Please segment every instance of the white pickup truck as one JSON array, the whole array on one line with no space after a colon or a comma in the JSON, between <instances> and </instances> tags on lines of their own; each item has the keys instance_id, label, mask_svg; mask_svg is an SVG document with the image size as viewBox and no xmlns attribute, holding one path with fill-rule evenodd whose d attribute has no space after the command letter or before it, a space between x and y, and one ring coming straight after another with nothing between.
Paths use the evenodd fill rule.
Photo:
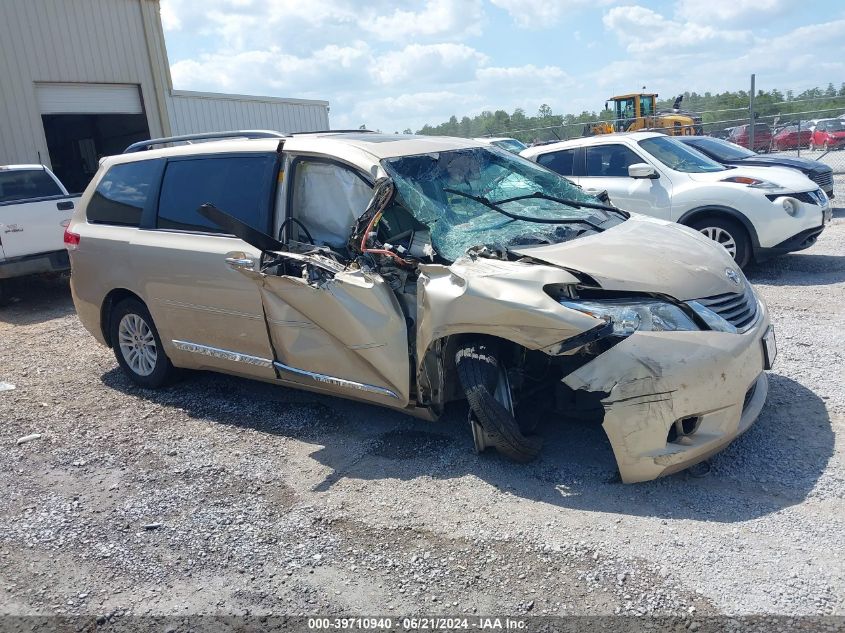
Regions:
<instances>
[{"instance_id":1,"label":"white pickup truck","mask_svg":"<svg viewBox=\"0 0 845 633\"><path fill-rule=\"evenodd\" d=\"M51 171L42 165L9 165L0 167L0 303L5 295L4 286L9 278L51 272L69 271L69 262L63 239L64 229L68 224L74 209L74 201L79 195L71 195Z\"/></svg>"}]
</instances>

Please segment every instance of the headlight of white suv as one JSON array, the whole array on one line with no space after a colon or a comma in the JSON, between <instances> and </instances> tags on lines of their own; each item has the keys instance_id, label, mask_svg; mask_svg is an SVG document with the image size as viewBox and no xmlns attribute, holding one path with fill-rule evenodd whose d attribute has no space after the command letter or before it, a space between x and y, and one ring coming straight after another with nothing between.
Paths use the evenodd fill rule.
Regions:
<instances>
[{"instance_id":1,"label":"headlight of white suv","mask_svg":"<svg viewBox=\"0 0 845 633\"><path fill-rule=\"evenodd\" d=\"M638 301L627 299L619 300L588 301L576 300L560 300L559 303L563 306L612 323L614 335L627 336L637 331L696 331L700 329L695 323L680 307L663 301L646 299Z\"/></svg>"},{"instance_id":2,"label":"headlight of white suv","mask_svg":"<svg viewBox=\"0 0 845 633\"><path fill-rule=\"evenodd\" d=\"M779 190L784 188L780 185L769 181L746 176L733 176L724 179L720 182L725 182L743 184L753 188L769 190Z\"/></svg>"}]
</instances>

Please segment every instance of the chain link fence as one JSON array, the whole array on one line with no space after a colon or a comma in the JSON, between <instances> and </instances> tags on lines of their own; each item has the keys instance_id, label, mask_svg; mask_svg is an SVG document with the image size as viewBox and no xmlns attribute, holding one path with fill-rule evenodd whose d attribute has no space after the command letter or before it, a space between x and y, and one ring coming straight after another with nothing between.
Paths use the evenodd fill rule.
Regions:
<instances>
[{"instance_id":1,"label":"chain link fence","mask_svg":"<svg viewBox=\"0 0 845 633\"><path fill-rule=\"evenodd\" d=\"M845 95L765 103L753 115L754 127L753 136L750 129L752 118L752 103L742 107L714 110L682 109L676 113L690 115L695 122L692 129L674 127L666 128L649 128L669 134L691 133L707 135L725 139L760 153L806 158L819 161L830 166L835 175L845 174ZM603 118L598 119L516 130L502 131L500 136L514 136L535 144L590 136L598 126L621 130L630 122ZM823 108L818 107L820 101L824 101Z\"/></svg>"}]
</instances>

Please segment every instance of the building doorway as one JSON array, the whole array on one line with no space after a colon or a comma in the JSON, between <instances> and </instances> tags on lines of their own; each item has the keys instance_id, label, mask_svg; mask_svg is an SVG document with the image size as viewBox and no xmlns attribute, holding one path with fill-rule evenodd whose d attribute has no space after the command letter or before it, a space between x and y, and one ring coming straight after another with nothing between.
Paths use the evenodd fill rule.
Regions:
<instances>
[{"instance_id":1,"label":"building doorway","mask_svg":"<svg viewBox=\"0 0 845 633\"><path fill-rule=\"evenodd\" d=\"M130 143L151 138L145 114L46 114L42 117L52 169L68 190L73 193L82 192L97 170L99 159L105 156L121 153Z\"/></svg>"}]
</instances>

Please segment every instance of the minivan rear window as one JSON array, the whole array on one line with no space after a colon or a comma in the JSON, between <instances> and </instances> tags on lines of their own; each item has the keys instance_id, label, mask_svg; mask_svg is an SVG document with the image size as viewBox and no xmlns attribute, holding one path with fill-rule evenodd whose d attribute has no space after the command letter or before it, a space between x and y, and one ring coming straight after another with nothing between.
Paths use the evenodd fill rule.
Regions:
<instances>
[{"instance_id":1,"label":"minivan rear window","mask_svg":"<svg viewBox=\"0 0 845 633\"><path fill-rule=\"evenodd\" d=\"M236 156L190 158L169 161L164 174L159 201L157 228L164 229L216 233L223 233L222 229L199 214L197 210L202 204L210 203L256 229L266 233L269 229L270 199L274 184L275 154L244 154Z\"/></svg>"},{"instance_id":2,"label":"minivan rear window","mask_svg":"<svg viewBox=\"0 0 845 633\"><path fill-rule=\"evenodd\" d=\"M110 167L98 184L87 208L88 222L138 227L151 190L157 185L159 162L154 160L143 160L134 162L114 165Z\"/></svg>"}]
</instances>

